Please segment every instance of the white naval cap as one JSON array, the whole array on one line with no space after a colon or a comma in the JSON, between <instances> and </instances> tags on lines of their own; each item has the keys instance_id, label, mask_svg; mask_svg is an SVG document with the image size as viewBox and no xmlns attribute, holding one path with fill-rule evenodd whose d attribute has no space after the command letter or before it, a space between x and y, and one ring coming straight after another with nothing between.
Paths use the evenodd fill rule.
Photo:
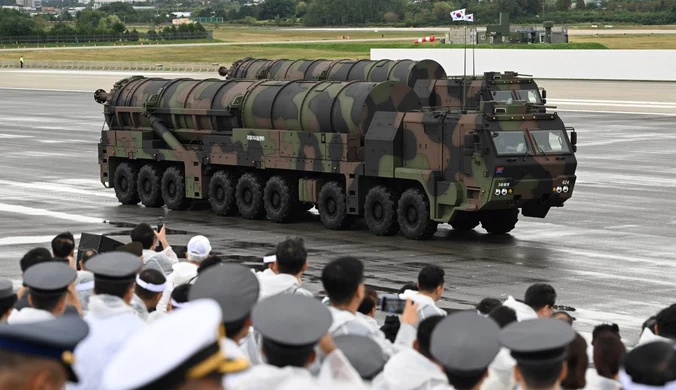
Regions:
<instances>
[{"instance_id":1,"label":"white naval cap","mask_svg":"<svg viewBox=\"0 0 676 390\"><path fill-rule=\"evenodd\" d=\"M144 390L172 388L190 379L199 379L214 374L223 374L241 371L249 367L245 359L231 360L227 359L219 344L219 340L223 335L224 331L220 306L212 299L201 299L193 302L181 310L173 312L149 325L133 335L124 344L108 365L103 376L102 390Z\"/></svg>"}]
</instances>

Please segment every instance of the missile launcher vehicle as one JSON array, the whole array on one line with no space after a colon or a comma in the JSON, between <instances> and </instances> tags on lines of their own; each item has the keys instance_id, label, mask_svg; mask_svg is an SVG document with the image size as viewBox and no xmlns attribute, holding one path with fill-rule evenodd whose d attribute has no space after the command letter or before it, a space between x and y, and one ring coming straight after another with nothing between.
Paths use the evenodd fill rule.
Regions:
<instances>
[{"instance_id":1,"label":"missile launcher vehicle","mask_svg":"<svg viewBox=\"0 0 676 390\"><path fill-rule=\"evenodd\" d=\"M103 106L105 125L98 148L101 183L113 188L121 204L184 210L196 199L207 199L217 215L288 222L315 206L324 226L333 230L348 229L356 218L364 218L372 234L380 235L400 234L412 240L432 237L439 223L448 223L456 229L467 230L481 225L488 233L505 234L514 228L519 215L544 219L551 207L561 207L572 196L576 178L576 133L565 125L557 113L543 113L522 101L512 103L482 102L479 112L465 113L446 110L424 110L412 86L396 81L295 81L148 78L137 76L118 81L110 91L97 90L93 98Z\"/></svg>"}]
</instances>

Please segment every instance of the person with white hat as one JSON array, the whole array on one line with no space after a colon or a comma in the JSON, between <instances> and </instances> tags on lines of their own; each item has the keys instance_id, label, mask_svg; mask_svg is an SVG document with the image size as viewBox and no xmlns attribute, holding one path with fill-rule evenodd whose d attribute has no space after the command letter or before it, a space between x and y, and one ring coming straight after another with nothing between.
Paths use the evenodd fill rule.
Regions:
<instances>
[{"instance_id":1,"label":"person with white hat","mask_svg":"<svg viewBox=\"0 0 676 390\"><path fill-rule=\"evenodd\" d=\"M209 299L201 299L153 323L127 340L110 362L103 376L101 390L141 390L162 389L185 390L189 389L222 390L221 380L223 376L246 369L248 365L244 359L228 359L219 341L224 332L220 305ZM172 343L166 343L170 338ZM186 328L192 331L185 332Z\"/></svg>"},{"instance_id":2,"label":"person with white hat","mask_svg":"<svg viewBox=\"0 0 676 390\"><path fill-rule=\"evenodd\" d=\"M199 235L191 238L187 246L186 255L187 262L180 262L172 266L173 272L167 278L167 285L157 306L159 312L167 312L167 304L170 302L172 290L177 286L186 283L192 283L197 276L197 270L199 266L209 255L212 249L210 242L205 236Z\"/></svg>"}]
</instances>

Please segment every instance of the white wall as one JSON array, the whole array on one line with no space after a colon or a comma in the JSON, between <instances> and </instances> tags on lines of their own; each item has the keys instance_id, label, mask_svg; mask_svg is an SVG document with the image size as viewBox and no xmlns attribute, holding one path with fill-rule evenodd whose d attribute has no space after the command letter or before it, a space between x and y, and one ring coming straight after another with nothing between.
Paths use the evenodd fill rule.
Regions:
<instances>
[{"instance_id":1,"label":"white wall","mask_svg":"<svg viewBox=\"0 0 676 390\"><path fill-rule=\"evenodd\" d=\"M625 80L676 81L676 50L552 50L530 49L475 49L477 75L489 71L516 71L522 74L529 74L536 78L567 79ZM371 59L411 59L415 60L432 59L440 63L445 69L448 75L463 75L464 49L421 49L371 49ZM472 51L468 45L467 56L467 74L472 74Z\"/></svg>"}]
</instances>

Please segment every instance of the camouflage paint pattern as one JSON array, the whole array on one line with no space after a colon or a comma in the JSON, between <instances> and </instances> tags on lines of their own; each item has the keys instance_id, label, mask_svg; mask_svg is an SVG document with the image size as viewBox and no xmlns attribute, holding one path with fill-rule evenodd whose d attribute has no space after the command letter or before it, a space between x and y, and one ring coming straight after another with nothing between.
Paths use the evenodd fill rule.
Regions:
<instances>
[{"instance_id":1,"label":"camouflage paint pattern","mask_svg":"<svg viewBox=\"0 0 676 390\"><path fill-rule=\"evenodd\" d=\"M240 78L244 79L303 80L363 81L379 82L384 81L398 81L404 83L413 88L419 80L433 80L446 78L446 72L438 62L431 60L351 60L347 59L335 60L272 60L245 58L234 63L229 71L224 68L219 69L219 74L236 79Z\"/></svg>"},{"instance_id":2,"label":"camouflage paint pattern","mask_svg":"<svg viewBox=\"0 0 676 390\"><path fill-rule=\"evenodd\" d=\"M477 112L463 113L446 109L422 111L412 88L400 82L373 82L151 79L136 77L118 82L109 93L97 91L94 99L103 104L108 129L102 132L99 153L102 183L109 184L118 164L123 161L148 162L181 166L185 172L187 197L207 199L210 176L219 169L252 170L281 173L298 180L300 201L316 202L323 182L344 177L349 214L360 215L365 196L371 186L385 182L401 191L419 184L429 197L432 219L439 222L451 222L458 212L521 208L524 215L544 218L550 207L558 207L571 197L575 183L576 159L569 141L568 130L556 113L544 113L520 100L512 103L482 102ZM148 117L157 117L181 143L180 148L170 147L168 139L149 128ZM507 155L498 153L498 141L521 138L525 150ZM533 142L549 129L565 150L540 150L542 141Z\"/></svg>"}]
</instances>

